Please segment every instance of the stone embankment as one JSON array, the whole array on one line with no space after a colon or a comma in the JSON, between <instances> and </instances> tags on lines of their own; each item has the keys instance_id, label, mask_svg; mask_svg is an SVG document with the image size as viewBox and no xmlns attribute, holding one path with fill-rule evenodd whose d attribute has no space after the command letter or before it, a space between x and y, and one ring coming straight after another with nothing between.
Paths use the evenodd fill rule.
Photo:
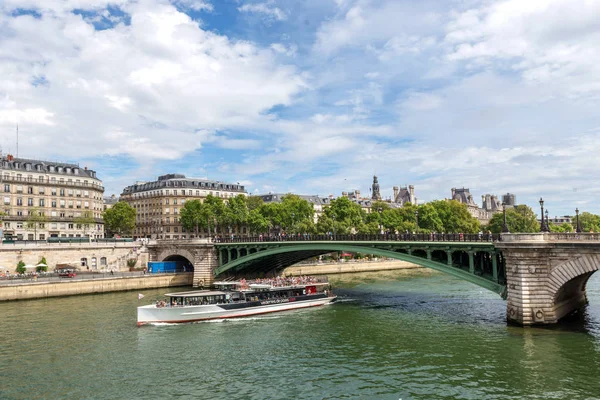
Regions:
<instances>
[{"instance_id":1,"label":"stone embankment","mask_svg":"<svg viewBox=\"0 0 600 400\"><path fill-rule=\"evenodd\" d=\"M161 274L155 275L147 274L139 276L98 279L75 280L71 281L67 280L58 282L32 282L29 284L4 284L0 286L0 301L33 299L75 295L104 293L121 291L138 290L166 287L191 286L193 277L193 273L180 273L176 274Z\"/></svg>"},{"instance_id":2,"label":"stone embankment","mask_svg":"<svg viewBox=\"0 0 600 400\"><path fill-rule=\"evenodd\" d=\"M336 274L349 273L368 272L407 269L422 268L421 266L404 261L394 260L387 260L381 261L354 261L325 263L303 264L293 266L285 269L283 274L296 276L301 275L317 275Z\"/></svg>"}]
</instances>

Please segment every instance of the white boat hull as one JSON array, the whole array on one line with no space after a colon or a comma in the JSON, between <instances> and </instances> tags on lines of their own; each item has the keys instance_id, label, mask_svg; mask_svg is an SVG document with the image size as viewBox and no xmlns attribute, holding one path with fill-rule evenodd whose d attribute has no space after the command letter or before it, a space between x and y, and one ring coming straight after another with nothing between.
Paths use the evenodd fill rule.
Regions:
<instances>
[{"instance_id":1,"label":"white boat hull","mask_svg":"<svg viewBox=\"0 0 600 400\"><path fill-rule=\"evenodd\" d=\"M260 305L250 307L233 309L224 309L218 305L179 306L171 307L158 307L155 305L149 305L138 307L137 312L137 326L155 323L182 323L220 319L233 318L237 318L270 313L320 306L333 302L336 298L336 296L322 298Z\"/></svg>"}]
</instances>

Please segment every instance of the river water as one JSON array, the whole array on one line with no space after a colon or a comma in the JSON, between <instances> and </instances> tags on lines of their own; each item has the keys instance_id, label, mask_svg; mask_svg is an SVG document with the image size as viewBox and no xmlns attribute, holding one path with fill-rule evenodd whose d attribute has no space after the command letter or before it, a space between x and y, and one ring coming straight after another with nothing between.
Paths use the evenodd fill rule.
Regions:
<instances>
[{"instance_id":1,"label":"river water","mask_svg":"<svg viewBox=\"0 0 600 400\"><path fill-rule=\"evenodd\" d=\"M496 295L451 277L426 270L391 272L330 276L341 301L333 305L255 318L190 324L136 327L136 306L157 300L165 290L146 290L144 300L137 300L137 292L131 292L4 303L0 304L0 399L423 399L600 399L600 276L593 276L588 286L589 306L569 323L553 329L511 327L505 324L506 303Z\"/></svg>"}]
</instances>

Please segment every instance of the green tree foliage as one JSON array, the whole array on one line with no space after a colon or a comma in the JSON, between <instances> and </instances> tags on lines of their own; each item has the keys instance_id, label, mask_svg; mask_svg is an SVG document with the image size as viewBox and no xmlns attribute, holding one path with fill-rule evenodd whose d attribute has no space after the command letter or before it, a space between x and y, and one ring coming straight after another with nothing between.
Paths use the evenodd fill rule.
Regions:
<instances>
[{"instance_id":1,"label":"green tree foliage","mask_svg":"<svg viewBox=\"0 0 600 400\"><path fill-rule=\"evenodd\" d=\"M555 224L550 224L550 231L552 232L561 233L565 233L574 232L574 226L567 222L564 223L559 225Z\"/></svg>"},{"instance_id":2,"label":"green tree foliage","mask_svg":"<svg viewBox=\"0 0 600 400\"><path fill-rule=\"evenodd\" d=\"M477 219L471 215L468 211L467 205L454 200L438 200L426 204L433 207L437 213L438 218L442 225L441 227L434 225L439 231L447 233L476 233L480 230L480 225ZM435 217L431 216L431 223L435 224ZM421 223L421 216L419 213L419 226Z\"/></svg>"},{"instance_id":3,"label":"green tree foliage","mask_svg":"<svg viewBox=\"0 0 600 400\"><path fill-rule=\"evenodd\" d=\"M338 234L348 234L363 224L366 218L366 213L360 206L346 197L341 197L331 201L330 206L326 208L317 224L317 232L322 233L333 232L335 227L335 232ZM323 222L321 222L321 218L323 218Z\"/></svg>"},{"instance_id":4,"label":"green tree foliage","mask_svg":"<svg viewBox=\"0 0 600 400\"><path fill-rule=\"evenodd\" d=\"M267 233L272 226L271 221L262 214L260 209L255 209L250 211L249 212L247 226L250 233L257 234Z\"/></svg>"},{"instance_id":5,"label":"green tree foliage","mask_svg":"<svg viewBox=\"0 0 600 400\"><path fill-rule=\"evenodd\" d=\"M526 205L518 205L513 208L507 208L506 213L507 223L510 233L525 233L540 232L540 226L536 215L530 207ZM487 227L492 233L501 233L503 224L503 213L496 213L491 219Z\"/></svg>"},{"instance_id":6,"label":"green tree foliage","mask_svg":"<svg viewBox=\"0 0 600 400\"><path fill-rule=\"evenodd\" d=\"M209 224L209 228L216 234L220 232L224 234L223 228L227 223L226 221L225 204L222 198L213 196L209 194L204 200L203 204L204 208L205 215L207 219L207 224Z\"/></svg>"},{"instance_id":7,"label":"green tree foliage","mask_svg":"<svg viewBox=\"0 0 600 400\"><path fill-rule=\"evenodd\" d=\"M228 200L224 210L224 216L223 221L225 225L229 228L229 232L232 232L232 228L237 228L237 231L240 232L242 226L247 224L249 215L249 211L246 200L245 201L245 196L240 194Z\"/></svg>"},{"instance_id":8,"label":"green tree foliage","mask_svg":"<svg viewBox=\"0 0 600 400\"><path fill-rule=\"evenodd\" d=\"M264 202L261 197L257 196L247 196L245 198L248 210L249 211L260 209Z\"/></svg>"},{"instance_id":9,"label":"green tree foliage","mask_svg":"<svg viewBox=\"0 0 600 400\"><path fill-rule=\"evenodd\" d=\"M127 234L131 234L135 228L136 220L136 210L127 203L120 201L114 205L103 213L104 222L109 232L115 233L120 235Z\"/></svg>"},{"instance_id":10,"label":"green tree foliage","mask_svg":"<svg viewBox=\"0 0 600 400\"><path fill-rule=\"evenodd\" d=\"M596 233L600 232L600 216L598 215L587 212L582 212L584 213L579 214L579 221L582 228L582 232L592 232Z\"/></svg>"},{"instance_id":11,"label":"green tree foliage","mask_svg":"<svg viewBox=\"0 0 600 400\"><path fill-rule=\"evenodd\" d=\"M198 236L201 228L208 228L208 222L207 215L203 206L202 202L196 199L194 200L186 201L184 205L180 210L180 216L179 218L180 222L185 229L190 232L193 232L195 236Z\"/></svg>"},{"instance_id":12,"label":"green tree foliage","mask_svg":"<svg viewBox=\"0 0 600 400\"><path fill-rule=\"evenodd\" d=\"M48 269L47 261L45 257L43 256L42 256L38 263L38 267L37 265L36 267L36 271L39 272L46 272ZM46 264L44 265L39 265L40 264Z\"/></svg>"},{"instance_id":13,"label":"green tree foliage","mask_svg":"<svg viewBox=\"0 0 600 400\"><path fill-rule=\"evenodd\" d=\"M34 230L34 240L37 240L37 230L40 226L40 225L48 222L48 219L43 211L39 210L39 208L36 207L29 209L28 217L26 220L25 225L27 230Z\"/></svg>"},{"instance_id":14,"label":"green tree foliage","mask_svg":"<svg viewBox=\"0 0 600 400\"><path fill-rule=\"evenodd\" d=\"M19 274L22 274L26 272L25 264L22 260L20 261L19 261L16 268L16 272Z\"/></svg>"}]
</instances>

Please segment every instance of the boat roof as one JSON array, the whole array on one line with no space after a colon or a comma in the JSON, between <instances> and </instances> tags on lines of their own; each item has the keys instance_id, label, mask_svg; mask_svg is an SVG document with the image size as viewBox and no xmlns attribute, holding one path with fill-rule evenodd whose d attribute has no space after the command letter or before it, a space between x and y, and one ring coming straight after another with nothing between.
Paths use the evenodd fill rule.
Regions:
<instances>
[{"instance_id":1,"label":"boat roof","mask_svg":"<svg viewBox=\"0 0 600 400\"><path fill-rule=\"evenodd\" d=\"M226 292L222 291L200 290L196 291L180 292L173 293L169 293L165 294L165 296L172 297L193 297L204 296L219 295L223 295L227 294Z\"/></svg>"}]
</instances>

